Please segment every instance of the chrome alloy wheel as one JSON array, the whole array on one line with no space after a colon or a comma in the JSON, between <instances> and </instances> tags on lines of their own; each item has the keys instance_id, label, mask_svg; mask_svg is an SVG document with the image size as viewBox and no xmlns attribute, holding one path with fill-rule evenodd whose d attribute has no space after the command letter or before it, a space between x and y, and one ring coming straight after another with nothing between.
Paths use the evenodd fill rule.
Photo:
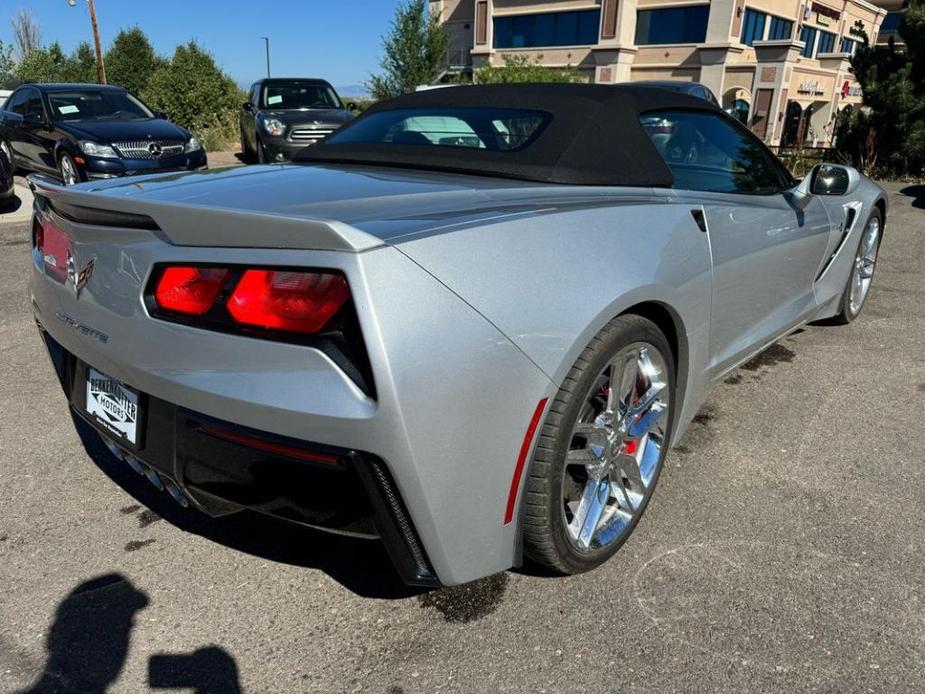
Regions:
<instances>
[{"instance_id":1,"label":"chrome alloy wheel","mask_svg":"<svg viewBox=\"0 0 925 694\"><path fill-rule=\"evenodd\" d=\"M71 158L67 155L63 155L60 160L59 166L63 182L68 186L76 184L80 181L76 166Z\"/></svg>"},{"instance_id":2,"label":"chrome alloy wheel","mask_svg":"<svg viewBox=\"0 0 925 694\"><path fill-rule=\"evenodd\" d=\"M563 512L569 538L579 550L586 551L606 547L622 538L644 506L653 488L670 417L669 373L665 358L655 346L646 342L636 342L623 349L603 368L585 398L575 427L563 474Z\"/></svg>"},{"instance_id":3,"label":"chrome alloy wheel","mask_svg":"<svg viewBox=\"0 0 925 694\"><path fill-rule=\"evenodd\" d=\"M867 297L874 273L879 248L880 222L878 216L873 216L869 221L862 237L853 267L849 295L849 309L852 315L858 315Z\"/></svg>"}]
</instances>

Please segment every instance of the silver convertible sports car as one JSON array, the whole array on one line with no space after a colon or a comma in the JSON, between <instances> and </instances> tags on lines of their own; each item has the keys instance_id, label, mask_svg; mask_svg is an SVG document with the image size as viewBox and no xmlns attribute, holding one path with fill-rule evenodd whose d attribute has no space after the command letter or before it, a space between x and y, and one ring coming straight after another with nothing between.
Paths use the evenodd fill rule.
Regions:
<instances>
[{"instance_id":1,"label":"silver convertible sports car","mask_svg":"<svg viewBox=\"0 0 925 694\"><path fill-rule=\"evenodd\" d=\"M489 85L425 91L379 104L286 164L93 182L66 188L38 176L31 179L35 194L31 290L34 313L71 409L97 429L113 453L179 502L215 516L250 508L303 524L381 539L405 582L428 585L461 583L518 565L525 556L565 574L600 566L628 538L650 500L668 449L682 434L714 382L801 324L813 321L848 323L859 315L870 287L887 212L884 191L849 167L822 164L797 181L750 131L706 101L661 89L586 85Z\"/></svg>"}]
</instances>

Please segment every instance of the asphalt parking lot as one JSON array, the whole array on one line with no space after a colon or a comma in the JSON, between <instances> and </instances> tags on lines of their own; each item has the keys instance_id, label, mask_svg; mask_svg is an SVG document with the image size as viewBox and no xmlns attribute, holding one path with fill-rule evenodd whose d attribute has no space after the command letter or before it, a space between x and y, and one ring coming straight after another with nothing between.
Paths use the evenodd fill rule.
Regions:
<instances>
[{"instance_id":1,"label":"asphalt parking lot","mask_svg":"<svg viewBox=\"0 0 925 694\"><path fill-rule=\"evenodd\" d=\"M26 287L29 264L28 223L0 222L0 691L348 692L403 693L444 692L925 692L925 186L890 185L890 210L875 283L861 319L845 328L809 326L775 345L716 388L681 445L671 452L653 502L636 532L614 559L596 572L571 578L551 577L530 569L509 572L460 588L421 593L401 586L377 544L322 535L249 514L212 522L184 510L76 431L32 321Z\"/></svg>"}]
</instances>

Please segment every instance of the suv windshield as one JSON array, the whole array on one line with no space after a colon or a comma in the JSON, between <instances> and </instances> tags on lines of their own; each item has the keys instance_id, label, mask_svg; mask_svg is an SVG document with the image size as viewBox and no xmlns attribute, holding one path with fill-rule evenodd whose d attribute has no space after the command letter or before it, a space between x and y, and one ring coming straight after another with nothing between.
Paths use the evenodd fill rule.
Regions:
<instances>
[{"instance_id":1,"label":"suv windshield","mask_svg":"<svg viewBox=\"0 0 925 694\"><path fill-rule=\"evenodd\" d=\"M490 108L434 108L430 109L398 109L370 113L327 138L327 144L350 143L388 143L406 145L448 146L503 151L516 150L529 144L539 133L551 117L546 112L520 109Z\"/></svg>"},{"instance_id":2,"label":"suv windshield","mask_svg":"<svg viewBox=\"0 0 925 694\"><path fill-rule=\"evenodd\" d=\"M60 91L48 92L48 98L54 119L67 121L82 120L102 120L107 119L134 120L154 118L154 114L139 101L126 92L114 91Z\"/></svg>"},{"instance_id":3,"label":"suv windshield","mask_svg":"<svg viewBox=\"0 0 925 694\"><path fill-rule=\"evenodd\" d=\"M285 110L294 109L343 109L342 104L333 89L329 85L309 82L291 81L293 82L276 82L264 85L260 98L260 107L265 108Z\"/></svg>"}]
</instances>

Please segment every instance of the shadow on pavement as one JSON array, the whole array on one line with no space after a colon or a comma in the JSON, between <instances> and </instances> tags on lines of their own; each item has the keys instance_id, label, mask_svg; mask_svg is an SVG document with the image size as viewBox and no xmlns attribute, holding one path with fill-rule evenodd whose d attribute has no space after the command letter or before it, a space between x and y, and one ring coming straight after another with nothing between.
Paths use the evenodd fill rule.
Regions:
<instances>
[{"instance_id":1,"label":"shadow on pavement","mask_svg":"<svg viewBox=\"0 0 925 694\"><path fill-rule=\"evenodd\" d=\"M58 606L47 640L48 658L43 671L33 685L18 694L61 694L73 692L88 694L104 694L121 673L128 652L135 615L149 604L148 595L136 588L123 576L114 573L100 576L79 584ZM241 690L235 661L226 651L216 646L208 646L189 654L152 656L149 666L149 683L151 688L184 687L203 694L239 694Z\"/></svg>"},{"instance_id":2,"label":"shadow on pavement","mask_svg":"<svg viewBox=\"0 0 925 694\"><path fill-rule=\"evenodd\" d=\"M912 202L912 207L919 209L925 209L925 185L920 184L916 185L910 185L900 190L900 194L914 198Z\"/></svg>"},{"instance_id":3,"label":"shadow on pavement","mask_svg":"<svg viewBox=\"0 0 925 694\"><path fill-rule=\"evenodd\" d=\"M104 473L138 501L178 528L198 535L233 549L276 562L321 570L346 588L363 597L386 599L407 598L421 593L424 589L406 586L395 571L382 544L378 541L335 535L249 511L244 511L221 518L212 518L196 510L181 507L164 492L160 492L127 465L113 457L93 428L72 413L76 430L89 456Z\"/></svg>"},{"instance_id":4,"label":"shadow on pavement","mask_svg":"<svg viewBox=\"0 0 925 694\"><path fill-rule=\"evenodd\" d=\"M215 646L207 646L188 654L154 654L149 661L149 684L152 689L164 688L169 689L191 689L196 694L238 694L242 691L239 682L237 666L232 656L222 648Z\"/></svg>"}]
</instances>

